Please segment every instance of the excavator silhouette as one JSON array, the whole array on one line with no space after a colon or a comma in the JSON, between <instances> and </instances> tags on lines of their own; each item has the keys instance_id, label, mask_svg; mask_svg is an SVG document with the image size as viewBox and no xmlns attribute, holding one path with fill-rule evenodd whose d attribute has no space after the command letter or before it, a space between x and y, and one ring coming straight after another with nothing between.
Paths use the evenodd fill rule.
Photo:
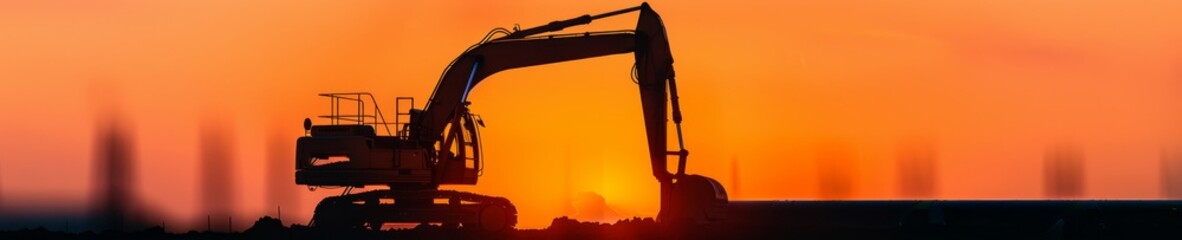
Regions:
<instances>
[{"instance_id":1,"label":"excavator silhouette","mask_svg":"<svg viewBox=\"0 0 1182 240\"><path fill-rule=\"evenodd\" d=\"M401 104L408 102L413 107L413 98L397 98L398 112L393 124L386 122L373 96L367 93L332 93L320 95L330 99L332 114L319 117L330 121L327 125L313 125L310 119L304 119L307 135L297 139L296 183L313 187L346 187L345 194L323 199L316 208L311 225L315 227L380 229L384 223L437 223L451 227L459 226L494 232L513 228L517 221L515 207L505 198L439 189L441 185L475 185L481 174L483 163L478 125L484 125L479 116L469 112L469 93L484 79L500 71L630 52L635 56L634 76L640 95L653 175L660 184L660 210L657 221L681 223L703 223L719 220L728 201L724 188L715 179L685 173L689 151L685 148L680 124L682 120L671 52L661 17L645 2L639 6L596 15L586 15L531 28L512 31L497 29L456 58L445 70L426 106L403 113ZM635 30L568 34L540 35L605 18L637 11L639 16ZM677 133L678 151L667 151L667 112L670 105ZM353 187L384 186L389 188L351 194ZM668 156L677 156L676 172L668 172ZM378 128L385 128L385 135L379 135ZM340 114L351 110L354 114Z\"/></svg>"}]
</instances>

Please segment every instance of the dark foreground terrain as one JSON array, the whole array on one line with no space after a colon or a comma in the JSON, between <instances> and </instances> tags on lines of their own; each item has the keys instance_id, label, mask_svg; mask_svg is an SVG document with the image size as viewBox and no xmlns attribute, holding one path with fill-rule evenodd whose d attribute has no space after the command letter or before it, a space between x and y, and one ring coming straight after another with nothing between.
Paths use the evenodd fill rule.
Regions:
<instances>
[{"instance_id":1,"label":"dark foreground terrain","mask_svg":"<svg viewBox=\"0 0 1182 240\"><path fill-rule=\"evenodd\" d=\"M169 233L159 226L132 232L109 231L73 233L47 230L43 228L8 231L0 231L0 239L188 239L368 239L662 239L664 230L652 218L623 220L613 224L607 224L580 222L566 218L555 219L549 228L537 230L522 229L499 233L491 233L462 229L447 229L437 226L421 226L409 229L375 231L369 230L336 230L332 231L306 227L301 225L284 226L280 221L270 217L262 217L252 227L242 232L227 233L223 232L202 232L192 231L185 233Z\"/></svg>"},{"instance_id":2,"label":"dark foreground terrain","mask_svg":"<svg viewBox=\"0 0 1182 240\"><path fill-rule=\"evenodd\" d=\"M629 219L610 224L580 222L565 218L556 218L547 229L532 230L528 229L491 233L462 229L447 229L436 226L422 226L411 229L377 231L365 230L341 230L331 231L297 225L286 226L278 220L268 217L259 218L249 230L232 233L206 232L167 233L160 226L133 232L93 232L71 233L34 229L0 232L0 239L389 239L609 239L613 240L636 239L1182 239L1182 201L1051 201L797 201L731 202L727 207L726 219L716 224L690 227L660 224L651 219Z\"/></svg>"},{"instance_id":3,"label":"dark foreground terrain","mask_svg":"<svg viewBox=\"0 0 1182 240\"><path fill-rule=\"evenodd\" d=\"M493 234L462 229L446 229L436 226L422 226L410 229L375 231L365 230L328 231L306 227L301 225L284 226L278 220L264 216L246 231L233 233L192 231L185 233L167 233L160 226L132 232L120 232L114 231L71 233L47 230L42 228L0 232L0 239L140 239L145 240L164 239L223 239L228 240L245 239L609 239L614 240L637 239L1182 239L1181 229L1161 229L1139 232L1106 232L1088 231L1084 234L1074 234L1062 231L1061 226L1051 226L1050 231L1018 231L999 229L995 231L958 231L954 229L937 229L912 231L902 228L889 230L853 229L819 229L800 231L790 226L755 225L746 227L720 226L689 228L672 227L656 223L652 218L624 220L611 224L580 222L565 218L554 219L550 227L543 229L525 229Z\"/></svg>"}]
</instances>

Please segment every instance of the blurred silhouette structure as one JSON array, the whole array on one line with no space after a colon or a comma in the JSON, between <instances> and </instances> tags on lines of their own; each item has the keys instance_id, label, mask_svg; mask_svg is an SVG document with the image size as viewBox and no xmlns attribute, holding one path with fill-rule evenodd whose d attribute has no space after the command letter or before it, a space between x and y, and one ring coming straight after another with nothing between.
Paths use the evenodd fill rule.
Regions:
<instances>
[{"instance_id":1,"label":"blurred silhouette structure","mask_svg":"<svg viewBox=\"0 0 1182 240\"><path fill-rule=\"evenodd\" d=\"M1083 151L1076 146L1063 144L1049 148L1045 155L1044 174L1044 187L1047 197L1054 199L1075 198L1079 198L1084 196L1085 187L1084 182L1084 158Z\"/></svg>"},{"instance_id":2,"label":"blurred silhouette structure","mask_svg":"<svg viewBox=\"0 0 1182 240\"><path fill-rule=\"evenodd\" d=\"M237 182L235 178L235 162L233 149L234 143L231 129L224 122L212 117L208 117L202 120L199 136L201 193L200 191L201 208L204 215L200 216L200 220L209 224L211 229L230 225L229 221L235 212L234 206L236 198L235 191Z\"/></svg>"},{"instance_id":3,"label":"blurred silhouette structure","mask_svg":"<svg viewBox=\"0 0 1182 240\"><path fill-rule=\"evenodd\" d=\"M298 196L296 193L296 186L291 185L294 180L293 171L291 167L291 159L295 159L294 148L290 143L290 138L277 129L270 133L265 141L266 163L264 173L266 177L265 185L266 197L263 205L275 209L274 215L278 220L282 221L285 215L281 209L286 208L290 210L295 210L298 203ZM297 211L290 211L286 215L288 219L293 219L291 212L299 212Z\"/></svg>"},{"instance_id":4,"label":"blurred silhouette structure","mask_svg":"<svg viewBox=\"0 0 1182 240\"><path fill-rule=\"evenodd\" d=\"M447 67L423 109L414 109L414 98L397 98L394 123L387 122L374 97L367 93L329 93L319 95L330 100L331 114L318 117L330 121L326 125L313 124L310 119L305 120L305 130L311 134L298 138L296 152L296 183L311 186L338 186L347 188L341 196L325 198L316 208L312 223L317 227L380 229L384 223L439 223L445 226L463 226L495 232L513 228L517 221L516 209L507 199L464 192L439 190L439 185L475 185L484 165L478 129L484 125L479 116L469 112L469 93L480 82L491 75L506 70L633 52L635 59L633 77L639 90L653 176L660 182L660 207L658 220L676 222L706 222L719 220L727 199L724 188L712 178L685 173L688 151L684 146L681 127L682 117L678 98L671 51L661 17L645 2L639 6L595 15L586 15L531 28L510 30L497 28L458 57ZM542 35L600 19L639 11L635 30ZM679 148L673 151L667 150L670 105ZM389 188L352 194L352 187L385 186ZM669 172L668 156L677 156L676 172Z\"/></svg>"},{"instance_id":5,"label":"blurred silhouette structure","mask_svg":"<svg viewBox=\"0 0 1182 240\"><path fill-rule=\"evenodd\" d=\"M937 158L935 148L931 142L925 141L909 141L898 145L896 151L899 191L901 196L912 199L931 199L937 196L936 188L937 182Z\"/></svg>"},{"instance_id":6,"label":"blurred silhouette structure","mask_svg":"<svg viewBox=\"0 0 1182 240\"><path fill-rule=\"evenodd\" d=\"M102 230L115 230L120 231L148 226L146 218L152 215L145 202L140 201L137 197L136 184L136 172L132 135L117 119L113 117L100 121L96 141L94 185L95 193L92 209L93 227Z\"/></svg>"},{"instance_id":7,"label":"blurred silhouette structure","mask_svg":"<svg viewBox=\"0 0 1182 240\"><path fill-rule=\"evenodd\" d=\"M98 224L101 229L123 230L131 207L135 204L131 202L134 183L134 164L132 158L131 141L116 121L112 121L99 131L97 142L99 151L96 156L97 164L95 181L100 200L97 209Z\"/></svg>"},{"instance_id":8,"label":"blurred silhouette structure","mask_svg":"<svg viewBox=\"0 0 1182 240\"><path fill-rule=\"evenodd\" d=\"M1164 150L1161 155L1160 166L1161 190L1164 198L1169 199L1182 199L1182 149L1173 148Z\"/></svg>"},{"instance_id":9,"label":"blurred silhouette structure","mask_svg":"<svg viewBox=\"0 0 1182 240\"><path fill-rule=\"evenodd\" d=\"M847 143L826 143L819 146L816 153L816 160L818 168L818 180L820 195L822 199L847 199L851 197L854 189L854 173L856 157L854 152Z\"/></svg>"}]
</instances>

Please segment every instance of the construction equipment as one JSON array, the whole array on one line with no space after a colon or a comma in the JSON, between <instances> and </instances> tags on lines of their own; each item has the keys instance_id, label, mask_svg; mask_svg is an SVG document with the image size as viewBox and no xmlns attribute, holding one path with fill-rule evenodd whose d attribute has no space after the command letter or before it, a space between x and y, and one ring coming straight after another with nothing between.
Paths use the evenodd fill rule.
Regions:
<instances>
[{"instance_id":1,"label":"construction equipment","mask_svg":"<svg viewBox=\"0 0 1182 240\"><path fill-rule=\"evenodd\" d=\"M707 177L685 173L688 152L685 148L680 124L682 120L674 73L673 60L661 18L646 3L639 6L596 15L586 15L541 26L513 31L498 28L458 57L446 68L430 99L422 109L410 109L403 114L401 103L408 103L413 108L413 98L398 98L398 111L394 124L386 122L373 96L367 93L343 93L321 94L332 102L332 114L320 117L331 121L325 125L314 125L306 118L305 129L309 134L297 140L296 183L310 186L346 186L344 195L323 199L316 208L312 224L317 227L380 228L385 223L440 223L446 226L460 225L494 232L512 228L517 221L515 208L507 199L462 192L442 190L438 186L453 184L474 185L481 174L483 163L478 127L483 121L468 109L470 91L486 77L504 70L632 52L635 56L634 77L639 88L653 176L660 182L660 222L697 223L719 220L728 200L725 191L717 181ZM630 31L590 32L572 34L539 35L634 11L639 11L637 27ZM667 151L667 111L670 104L678 138L678 151ZM351 188L366 186L389 186L385 189L353 194ZM676 173L669 172L667 162L670 155L677 155ZM341 114L342 110L354 110L355 114Z\"/></svg>"}]
</instances>

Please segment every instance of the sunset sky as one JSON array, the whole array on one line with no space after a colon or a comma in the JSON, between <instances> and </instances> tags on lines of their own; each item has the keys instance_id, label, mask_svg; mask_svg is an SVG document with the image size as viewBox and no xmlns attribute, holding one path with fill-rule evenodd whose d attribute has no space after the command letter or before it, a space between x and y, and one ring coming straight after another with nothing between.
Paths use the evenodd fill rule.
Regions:
<instances>
[{"instance_id":1,"label":"sunset sky","mask_svg":"<svg viewBox=\"0 0 1182 240\"><path fill-rule=\"evenodd\" d=\"M842 199L900 199L897 150L918 142L935 154L935 199L1044 199L1044 158L1049 150L1064 145L1080 149L1084 168L1084 199L1160 199L1162 152L1182 149L1182 16L1182 3L1175 1L909 1L657 1L649 2L665 21L679 81L690 172L719 179L737 200L804 200L829 198L821 172L836 171L849 179L850 190ZM327 113L329 104L316 93L363 91L375 93L387 114L394 112L394 97L409 96L424 104L447 63L495 27L530 26L639 5L630 1L50 1L0 1L0 186L0 213L85 212L91 203L97 135L106 122L119 120L131 136L136 164L137 198L176 226L204 226L199 177L203 122L219 124L233 144L234 202L243 220L274 213L275 205L266 199L268 189L281 188L299 195L298 206L283 207L285 221L306 223L317 200L341 192L294 185L268 186L265 181L268 139L287 139L293 149L304 118ZM519 209L520 228L539 228L565 213L571 198L585 192L597 193L625 216L654 216L658 210L657 183L650 173L638 95L629 77L632 55L618 55L502 72L485 80L471 95L472 111L483 116L486 168L479 185L451 188L510 198ZM631 29L637 17L635 13L567 30L572 32ZM732 166L740 166L738 186L733 186ZM818 160L835 157L843 159L835 165Z\"/></svg>"}]
</instances>

